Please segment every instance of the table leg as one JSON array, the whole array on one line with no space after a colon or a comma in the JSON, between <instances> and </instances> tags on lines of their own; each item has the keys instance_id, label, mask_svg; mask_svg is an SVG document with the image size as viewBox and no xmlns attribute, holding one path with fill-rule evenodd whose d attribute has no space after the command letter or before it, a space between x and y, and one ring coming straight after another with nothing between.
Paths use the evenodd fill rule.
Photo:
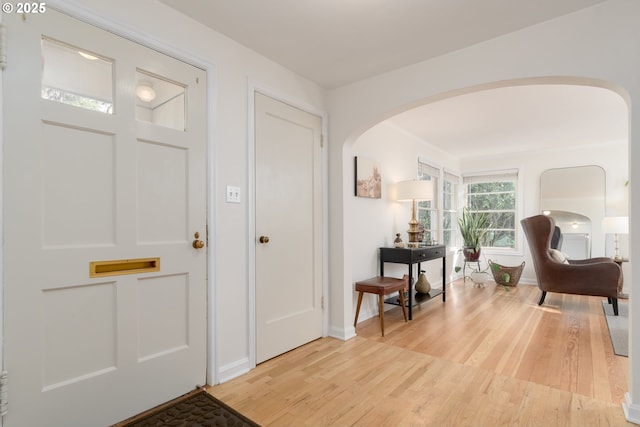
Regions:
<instances>
[{"instance_id":1,"label":"table leg","mask_svg":"<svg viewBox=\"0 0 640 427\"><path fill-rule=\"evenodd\" d=\"M379 315L381 331L382 336L384 337L384 296L383 294L379 294Z\"/></svg>"},{"instance_id":2,"label":"table leg","mask_svg":"<svg viewBox=\"0 0 640 427\"><path fill-rule=\"evenodd\" d=\"M412 321L412 314L413 298L412 294L413 280L413 265L409 263L408 270L408 319ZM418 262L418 270L420 270L420 265Z\"/></svg>"},{"instance_id":3,"label":"table leg","mask_svg":"<svg viewBox=\"0 0 640 427\"><path fill-rule=\"evenodd\" d=\"M443 274L442 280L443 278L442 284L443 282L442 289L442 301L445 302L446 300L446 256L443 256L442 261L442 276Z\"/></svg>"}]
</instances>

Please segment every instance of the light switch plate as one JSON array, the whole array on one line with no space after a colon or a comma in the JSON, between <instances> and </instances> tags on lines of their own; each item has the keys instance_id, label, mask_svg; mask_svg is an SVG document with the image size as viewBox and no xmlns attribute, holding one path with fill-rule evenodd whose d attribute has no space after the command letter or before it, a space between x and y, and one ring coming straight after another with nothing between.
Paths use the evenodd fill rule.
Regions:
<instances>
[{"instance_id":1,"label":"light switch plate","mask_svg":"<svg viewBox=\"0 0 640 427\"><path fill-rule=\"evenodd\" d=\"M240 195L240 188L236 186L229 186L229 184L226 188L226 202L229 203L239 203L241 202Z\"/></svg>"}]
</instances>

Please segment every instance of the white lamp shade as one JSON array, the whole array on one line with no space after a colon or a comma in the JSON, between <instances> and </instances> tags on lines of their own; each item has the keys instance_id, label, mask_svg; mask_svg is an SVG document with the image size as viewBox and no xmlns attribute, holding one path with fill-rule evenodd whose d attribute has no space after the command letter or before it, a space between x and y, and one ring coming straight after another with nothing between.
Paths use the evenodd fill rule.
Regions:
<instances>
[{"instance_id":1,"label":"white lamp shade","mask_svg":"<svg viewBox=\"0 0 640 427\"><path fill-rule=\"evenodd\" d=\"M430 200L433 199L433 184L431 181L423 180L412 180L408 181L404 181L396 183L396 201Z\"/></svg>"},{"instance_id":2,"label":"white lamp shade","mask_svg":"<svg viewBox=\"0 0 640 427\"><path fill-rule=\"evenodd\" d=\"M628 234L628 217L605 217L602 221L602 228L605 233L610 234Z\"/></svg>"}]
</instances>

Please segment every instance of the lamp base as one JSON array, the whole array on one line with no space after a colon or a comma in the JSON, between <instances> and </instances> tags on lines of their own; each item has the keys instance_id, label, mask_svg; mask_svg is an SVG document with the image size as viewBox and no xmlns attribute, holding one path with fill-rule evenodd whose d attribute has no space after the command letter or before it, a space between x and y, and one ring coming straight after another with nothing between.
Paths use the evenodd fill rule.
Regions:
<instances>
[{"instance_id":1,"label":"lamp base","mask_svg":"<svg viewBox=\"0 0 640 427\"><path fill-rule=\"evenodd\" d=\"M419 223L416 218L416 202L417 201L413 200L412 213L412 217L408 224L409 224L409 229L407 230L408 238L408 247L418 247L419 243L418 236L420 233Z\"/></svg>"}]
</instances>

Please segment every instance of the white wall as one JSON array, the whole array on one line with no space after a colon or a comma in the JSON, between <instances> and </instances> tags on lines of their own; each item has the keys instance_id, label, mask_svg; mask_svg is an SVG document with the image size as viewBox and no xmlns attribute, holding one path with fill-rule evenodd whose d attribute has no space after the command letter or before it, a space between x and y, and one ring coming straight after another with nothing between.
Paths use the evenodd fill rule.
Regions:
<instances>
[{"instance_id":1,"label":"white wall","mask_svg":"<svg viewBox=\"0 0 640 427\"><path fill-rule=\"evenodd\" d=\"M530 152L519 154L494 155L489 158L475 158L471 161L463 162L461 166L463 171L467 170L472 167L477 168L478 163L497 164L505 168L519 168L519 178L522 182L522 205L520 210L521 218L540 214L540 177L545 170L557 168L592 165L600 166L604 169L606 182L606 199L605 208L606 212L619 212L620 216L627 216L627 197L624 193L625 183L629 175L629 149L627 141L611 141L596 145L567 149L562 147L552 150L541 152ZM527 242L519 225L517 237L522 250L512 256L506 255L498 255L491 257L498 262L508 265L517 265L524 260L526 264L521 279L525 283L536 283L535 274ZM600 231L600 224L594 224L593 240L594 250L599 255L604 255L605 237ZM605 255L613 256L613 252ZM623 188L623 195L619 193Z\"/></svg>"},{"instance_id":2,"label":"white wall","mask_svg":"<svg viewBox=\"0 0 640 427\"><path fill-rule=\"evenodd\" d=\"M210 325L216 332L214 349L218 367L217 380L223 380L246 371L252 366L249 357L249 326L248 204L248 88L250 83L268 89L273 93L318 111L324 111L323 90L318 86L239 44L154 0L82 0L53 0L47 4L86 18L89 22L99 26L115 27L150 46L207 69L210 99L209 124L209 141L213 166L211 170L211 205L213 223L209 223L209 248L213 261L213 318ZM226 184L237 186L241 189L241 204L226 204L224 198ZM4 100L6 106L11 104L11 100Z\"/></svg>"},{"instance_id":3,"label":"white wall","mask_svg":"<svg viewBox=\"0 0 640 427\"><path fill-rule=\"evenodd\" d=\"M387 123L382 123L364 132L352 147L345 148L346 158L357 156L368 158L379 162L383 183L382 199L371 199L354 196L354 192L347 196L349 221L348 226L353 237L348 244L353 262L351 290L355 287L355 282L375 276L379 274L378 247L392 247L396 232L400 233L404 243L409 240L406 232L411 215L411 203L399 203L390 198L389 186L399 181L416 179L418 158L428 159L435 166L445 167L453 172L459 169L459 161L425 142ZM442 283L441 262L434 261L420 264L433 287L440 287ZM377 315L377 299L368 294L363 303L358 321ZM407 265L386 264L385 275L400 277L407 272ZM347 178L353 185L354 179L352 170L352 176ZM414 278L418 271L414 268Z\"/></svg>"},{"instance_id":4,"label":"white wall","mask_svg":"<svg viewBox=\"0 0 640 427\"><path fill-rule=\"evenodd\" d=\"M329 185L330 207L330 332L339 337L349 337L352 319L353 296L352 287L354 261L349 242L357 238L349 226L351 215L350 201L352 157L350 147L365 130L389 116L429 101L470 90L516 84L552 82L582 84L611 88L623 96L630 108L629 177L631 182L630 207L630 245L629 254L632 258L634 248L640 248L640 234L633 235L634 225L640 228L640 197L634 197L633 183L640 179L640 167L634 167L634 161L640 154L638 143L634 141L640 133L640 109L630 107L640 102L640 60L635 47L640 39L640 27L636 24L640 11L640 3L636 0L610 0L601 4L464 49L330 91L327 98L331 119L329 157L331 170ZM640 312L640 298L630 300L631 321L630 342L630 375L629 390L624 408L630 419L640 422L640 357L633 356L640 354L640 328L633 328L633 312ZM633 263L627 282L631 282L632 293L640 294L640 283L633 284L632 276L640 277L640 263ZM535 212L527 203L526 212Z\"/></svg>"}]
</instances>

